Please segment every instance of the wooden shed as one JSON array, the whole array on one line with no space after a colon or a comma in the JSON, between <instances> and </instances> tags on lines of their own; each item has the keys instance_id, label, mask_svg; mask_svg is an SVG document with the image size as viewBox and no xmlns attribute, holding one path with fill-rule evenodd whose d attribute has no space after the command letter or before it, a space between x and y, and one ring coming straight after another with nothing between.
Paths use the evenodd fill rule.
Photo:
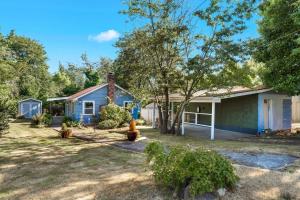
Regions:
<instances>
[{"instance_id":1,"label":"wooden shed","mask_svg":"<svg viewBox=\"0 0 300 200\"><path fill-rule=\"evenodd\" d=\"M28 118L28 119L33 117L34 115L42 113L42 101L36 99L30 98L28 99L26 99L19 101L18 106L18 110L19 116L24 116L24 118Z\"/></svg>"}]
</instances>

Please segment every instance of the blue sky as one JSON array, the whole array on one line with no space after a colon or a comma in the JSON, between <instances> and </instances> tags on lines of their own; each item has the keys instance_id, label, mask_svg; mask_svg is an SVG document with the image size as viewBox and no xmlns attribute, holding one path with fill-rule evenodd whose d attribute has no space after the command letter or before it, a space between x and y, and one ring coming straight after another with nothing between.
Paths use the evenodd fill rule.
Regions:
<instances>
[{"instance_id":1,"label":"blue sky","mask_svg":"<svg viewBox=\"0 0 300 200\"><path fill-rule=\"evenodd\" d=\"M80 64L80 54L87 53L91 61L97 61L101 56L115 58L117 49L113 47L117 37L128 31L133 27L132 24L126 22L127 17L118 13L120 10L124 9L124 5L122 4L122 0L40 0L1 0L0 5L1 9L0 16L0 32L7 34L10 30L14 29L17 34L29 37L38 41L44 46L47 53L50 72L54 72L57 70L59 61L63 63L70 62ZM255 21L253 20L249 22L249 28L244 36L249 37L257 36Z\"/></svg>"}]
</instances>

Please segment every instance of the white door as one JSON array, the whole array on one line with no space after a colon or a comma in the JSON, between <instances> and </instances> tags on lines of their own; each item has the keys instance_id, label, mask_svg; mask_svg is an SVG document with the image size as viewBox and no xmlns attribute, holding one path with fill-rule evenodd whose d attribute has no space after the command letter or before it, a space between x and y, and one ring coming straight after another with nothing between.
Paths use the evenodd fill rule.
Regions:
<instances>
[{"instance_id":1,"label":"white door","mask_svg":"<svg viewBox=\"0 0 300 200\"><path fill-rule=\"evenodd\" d=\"M272 129L272 103L270 99L264 99L264 129Z\"/></svg>"}]
</instances>

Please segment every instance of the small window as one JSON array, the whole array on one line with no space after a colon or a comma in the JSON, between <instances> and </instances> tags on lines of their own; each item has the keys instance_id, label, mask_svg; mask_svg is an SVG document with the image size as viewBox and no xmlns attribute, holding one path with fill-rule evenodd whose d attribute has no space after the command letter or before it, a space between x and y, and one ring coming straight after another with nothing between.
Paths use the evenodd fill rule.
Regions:
<instances>
[{"instance_id":1,"label":"small window","mask_svg":"<svg viewBox=\"0 0 300 200\"><path fill-rule=\"evenodd\" d=\"M94 115L94 102L90 101L88 102L83 102L83 114L88 115Z\"/></svg>"}]
</instances>

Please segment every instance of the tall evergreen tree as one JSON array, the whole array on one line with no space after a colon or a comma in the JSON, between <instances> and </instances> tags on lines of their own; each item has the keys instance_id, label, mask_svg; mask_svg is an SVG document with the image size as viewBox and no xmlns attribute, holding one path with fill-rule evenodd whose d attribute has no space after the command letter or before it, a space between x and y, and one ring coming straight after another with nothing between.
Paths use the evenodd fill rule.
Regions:
<instances>
[{"instance_id":1,"label":"tall evergreen tree","mask_svg":"<svg viewBox=\"0 0 300 200\"><path fill-rule=\"evenodd\" d=\"M300 19L300 1L296 0L265 0L260 7L260 13L262 18L259 22L259 32L261 36L257 42L255 43L256 49L254 56L257 60L265 64L266 69L264 78L265 84L279 91L286 92L291 95L295 95L300 94Z\"/></svg>"}]
</instances>

